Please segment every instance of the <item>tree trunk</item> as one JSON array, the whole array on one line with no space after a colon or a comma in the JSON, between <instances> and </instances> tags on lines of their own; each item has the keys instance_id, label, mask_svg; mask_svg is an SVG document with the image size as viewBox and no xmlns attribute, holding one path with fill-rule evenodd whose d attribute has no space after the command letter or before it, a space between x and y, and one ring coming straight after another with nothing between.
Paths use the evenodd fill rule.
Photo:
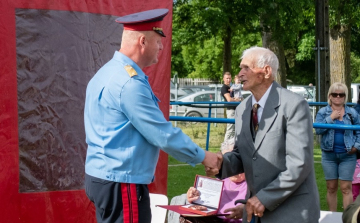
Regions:
<instances>
[{"instance_id":1,"label":"tree trunk","mask_svg":"<svg viewBox=\"0 0 360 223\"><path fill-rule=\"evenodd\" d=\"M233 76L232 72L231 67L232 54L231 45L232 31L230 26L227 26L226 28L226 32L223 38L224 45L223 52L223 73L228 72L230 72Z\"/></svg>"},{"instance_id":2,"label":"tree trunk","mask_svg":"<svg viewBox=\"0 0 360 223\"><path fill-rule=\"evenodd\" d=\"M272 40L272 35L271 31L263 31L262 34L262 46L271 50L277 55L279 62L279 66L276 78L275 80L283 87L285 88L287 87L286 76L285 56L284 49L283 45L278 41L273 39Z\"/></svg>"},{"instance_id":3,"label":"tree trunk","mask_svg":"<svg viewBox=\"0 0 360 223\"><path fill-rule=\"evenodd\" d=\"M350 49L351 33L351 29L350 25L338 25L330 28L330 83L339 82L346 84L349 90L349 95L351 95L351 91L350 84L351 86L350 65ZM351 96L349 96L349 100L351 100Z\"/></svg>"}]
</instances>

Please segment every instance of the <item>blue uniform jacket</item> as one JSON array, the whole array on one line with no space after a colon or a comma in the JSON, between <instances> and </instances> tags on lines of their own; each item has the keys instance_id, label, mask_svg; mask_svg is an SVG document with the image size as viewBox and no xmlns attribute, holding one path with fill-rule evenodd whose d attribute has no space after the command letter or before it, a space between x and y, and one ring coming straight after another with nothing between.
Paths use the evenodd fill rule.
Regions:
<instances>
[{"instance_id":1,"label":"blue uniform jacket","mask_svg":"<svg viewBox=\"0 0 360 223\"><path fill-rule=\"evenodd\" d=\"M141 184L148 184L153 181L155 170L159 155L159 148L180 161L193 165L202 162L205 156L205 151L196 144L178 128L174 128L171 123L166 120L158 106L158 101L149 84L148 78L134 61L119 52L115 52L114 57L98 71L90 81L87 87L84 115L85 122L86 140L88 145L85 166L85 172L89 175L110 181Z\"/></svg>"}]
</instances>

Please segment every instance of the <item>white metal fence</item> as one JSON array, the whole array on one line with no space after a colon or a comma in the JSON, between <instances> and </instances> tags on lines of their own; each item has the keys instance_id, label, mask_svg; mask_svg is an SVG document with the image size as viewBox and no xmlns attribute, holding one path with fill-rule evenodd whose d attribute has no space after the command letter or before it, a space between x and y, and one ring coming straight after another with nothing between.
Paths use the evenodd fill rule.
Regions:
<instances>
[{"instance_id":1,"label":"white metal fence","mask_svg":"<svg viewBox=\"0 0 360 223\"><path fill-rule=\"evenodd\" d=\"M205 78L178 78L178 86L181 87L185 86L202 85L206 85L206 86L210 84L218 84L221 82ZM170 78L172 79L170 80L174 82L174 78Z\"/></svg>"}]
</instances>

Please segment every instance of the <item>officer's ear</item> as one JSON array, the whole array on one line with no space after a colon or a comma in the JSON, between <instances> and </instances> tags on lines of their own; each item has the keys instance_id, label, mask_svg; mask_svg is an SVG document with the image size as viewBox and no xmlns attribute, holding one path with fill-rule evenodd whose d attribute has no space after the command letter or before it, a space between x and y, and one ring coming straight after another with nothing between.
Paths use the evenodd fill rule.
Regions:
<instances>
[{"instance_id":1,"label":"officer's ear","mask_svg":"<svg viewBox=\"0 0 360 223\"><path fill-rule=\"evenodd\" d=\"M146 43L146 36L145 35L141 35L139 39L139 43L142 48L144 48Z\"/></svg>"}]
</instances>

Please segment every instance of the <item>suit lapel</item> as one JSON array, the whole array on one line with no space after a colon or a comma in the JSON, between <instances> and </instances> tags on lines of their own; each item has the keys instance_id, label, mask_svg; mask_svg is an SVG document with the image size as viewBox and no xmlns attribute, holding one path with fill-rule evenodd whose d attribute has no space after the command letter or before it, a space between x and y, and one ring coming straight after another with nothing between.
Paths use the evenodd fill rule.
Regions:
<instances>
[{"instance_id":1,"label":"suit lapel","mask_svg":"<svg viewBox=\"0 0 360 223\"><path fill-rule=\"evenodd\" d=\"M282 87L274 81L264 108L261 119L259 124L259 128L254 142L255 150L254 152L258 150L266 134L273 124L277 116L277 110L280 105L280 96L279 98L280 92Z\"/></svg>"}]
</instances>

